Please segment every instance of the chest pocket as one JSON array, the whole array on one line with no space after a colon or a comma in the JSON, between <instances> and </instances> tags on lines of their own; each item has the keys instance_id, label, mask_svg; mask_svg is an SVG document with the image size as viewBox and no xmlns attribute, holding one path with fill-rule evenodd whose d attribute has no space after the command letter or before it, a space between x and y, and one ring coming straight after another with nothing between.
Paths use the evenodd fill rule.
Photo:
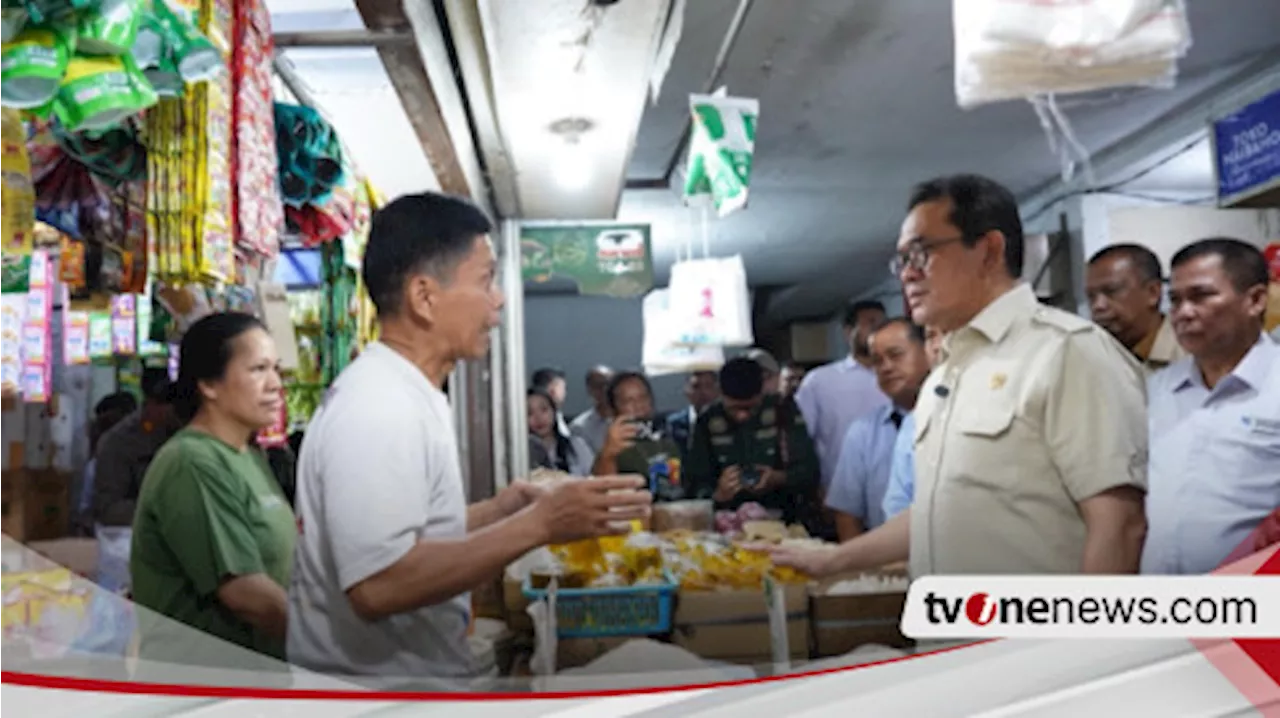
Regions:
<instances>
[{"instance_id":1,"label":"chest pocket","mask_svg":"<svg viewBox=\"0 0 1280 718\"><path fill-rule=\"evenodd\" d=\"M955 419L956 429L963 435L977 438L996 439L1006 434L1012 425L1015 416L1013 407L1006 404L987 404L985 405L974 405L963 409Z\"/></svg>"}]
</instances>

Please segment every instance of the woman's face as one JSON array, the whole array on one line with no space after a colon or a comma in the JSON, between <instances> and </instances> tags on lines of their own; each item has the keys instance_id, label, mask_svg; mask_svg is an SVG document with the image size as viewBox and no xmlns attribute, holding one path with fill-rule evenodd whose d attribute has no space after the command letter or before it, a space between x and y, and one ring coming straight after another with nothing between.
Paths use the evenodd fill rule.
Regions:
<instances>
[{"instance_id":1,"label":"woman's face","mask_svg":"<svg viewBox=\"0 0 1280 718\"><path fill-rule=\"evenodd\" d=\"M534 395L529 398L527 416L530 432L541 438L546 438L552 435L555 422L555 414L549 402L543 397Z\"/></svg>"},{"instance_id":2,"label":"woman's face","mask_svg":"<svg viewBox=\"0 0 1280 718\"><path fill-rule=\"evenodd\" d=\"M203 404L252 430L259 430L275 423L284 399L278 365L278 359L273 340L263 329L255 327L241 334L231 341L232 355L221 378L214 381L200 382Z\"/></svg>"}]
</instances>

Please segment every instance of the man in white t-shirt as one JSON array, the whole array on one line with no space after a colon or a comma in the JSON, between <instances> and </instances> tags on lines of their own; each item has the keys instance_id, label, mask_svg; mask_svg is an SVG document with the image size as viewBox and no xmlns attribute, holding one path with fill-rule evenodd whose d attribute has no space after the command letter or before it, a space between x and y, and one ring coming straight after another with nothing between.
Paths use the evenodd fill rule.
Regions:
<instances>
[{"instance_id":1,"label":"man in white t-shirt","mask_svg":"<svg viewBox=\"0 0 1280 718\"><path fill-rule=\"evenodd\" d=\"M488 352L490 331L498 325L504 296L495 284L496 261L488 236L491 224L481 211L464 200L428 193L401 197L375 213L362 271L381 323L381 336L336 381L309 426L300 455L297 502L300 535L291 587L287 652L290 662L323 673L377 678L390 684L423 684L434 679L467 679L474 671L466 635L470 617L469 590L500 573L505 565L537 546L617 532L618 522L647 516L650 498L640 477L618 477L565 483L547 492L518 481L493 499L467 506L452 415L441 386L458 360L480 358Z\"/></svg>"}]
</instances>

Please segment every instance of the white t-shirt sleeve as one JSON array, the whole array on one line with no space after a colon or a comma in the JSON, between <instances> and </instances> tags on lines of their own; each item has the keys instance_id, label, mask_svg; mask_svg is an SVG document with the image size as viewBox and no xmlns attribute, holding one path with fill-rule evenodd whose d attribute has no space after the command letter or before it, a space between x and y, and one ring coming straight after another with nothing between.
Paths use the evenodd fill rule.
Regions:
<instances>
[{"instance_id":1,"label":"white t-shirt sleeve","mask_svg":"<svg viewBox=\"0 0 1280 718\"><path fill-rule=\"evenodd\" d=\"M396 563L417 543L429 519L431 471L431 447L424 438L418 412L400 413L395 406L382 405L376 413L356 410L329 419L322 451L324 525L343 592Z\"/></svg>"}]
</instances>

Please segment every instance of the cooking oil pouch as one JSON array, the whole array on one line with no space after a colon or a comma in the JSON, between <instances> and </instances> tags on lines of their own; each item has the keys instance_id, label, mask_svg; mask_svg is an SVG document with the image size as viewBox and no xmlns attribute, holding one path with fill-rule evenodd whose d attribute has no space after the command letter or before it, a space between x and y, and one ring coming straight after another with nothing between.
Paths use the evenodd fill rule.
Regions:
<instances>
[{"instance_id":1,"label":"cooking oil pouch","mask_svg":"<svg viewBox=\"0 0 1280 718\"><path fill-rule=\"evenodd\" d=\"M154 0L154 16L170 46L178 70L186 82L195 82L210 79L220 72L224 67L222 55L207 37L183 18L173 11L166 0Z\"/></svg>"},{"instance_id":2,"label":"cooking oil pouch","mask_svg":"<svg viewBox=\"0 0 1280 718\"><path fill-rule=\"evenodd\" d=\"M36 195L26 143L26 133L18 111L10 108L4 108L2 122L3 135L1 172L2 202L0 208L3 221L2 236L0 242L5 256L29 256L32 250Z\"/></svg>"},{"instance_id":3,"label":"cooking oil pouch","mask_svg":"<svg viewBox=\"0 0 1280 718\"><path fill-rule=\"evenodd\" d=\"M44 24L50 22L56 22L73 24L73 19L76 13L89 9L96 5L101 0L26 0L22 5L27 12L33 24Z\"/></svg>"},{"instance_id":4,"label":"cooking oil pouch","mask_svg":"<svg viewBox=\"0 0 1280 718\"><path fill-rule=\"evenodd\" d=\"M68 66L72 41L67 32L61 28L29 27L20 33L10 42L5 43L0 53L0 99L4 106L20 109L33 109L46 104L55 97Z\"/></svg>"},{"instance_id":5,"label":"cooking oil pouch","mask_svg":"<svg viewBox=\"0 0 1280 718\"><path fill-rule=\"evenodd\" d=\"M54 109L55 114L65 130L70 132L107 129L155 104L159 98L136 66L130 55L116 57L93 57L77 56L69 63L65 80L59 90Z\"/></svg>"},{"instance_id":6,"label":"cooking oil pouch","mask_svg":"<svg viewBox=\"0 0 1280 718\"><path fill-rule=\"evenodd\" d=\"M715 208L718 215L722 217L746 206L752 168L759 103L756 99L727 97L722 89L713 95L691 95L692 132L684 195L686 203L691 205L709 201Z\"/></svg>"},{"instance_id":7,"label":"cooking oil pouch","mask_svg":"<svg viewBox=\"0 0 1280 718\"><path fill-rule=\"evenodd\" d=\"M123 55L130 52L137 36L142 15L141 11L144 0L101 0L97 7L83 13L77 26L77 39L76 48L78 53L98 55Z\"/></svg>"}]
</instances>

